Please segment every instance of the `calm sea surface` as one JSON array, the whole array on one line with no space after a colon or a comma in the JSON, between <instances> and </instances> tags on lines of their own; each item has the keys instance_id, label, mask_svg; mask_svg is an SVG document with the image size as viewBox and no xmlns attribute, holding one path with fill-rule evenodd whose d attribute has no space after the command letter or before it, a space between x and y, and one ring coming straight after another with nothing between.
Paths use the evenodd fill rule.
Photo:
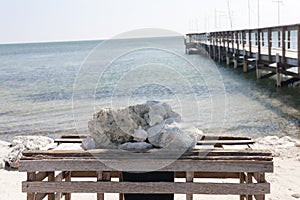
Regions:
<instances>
[{"instance_id":1,"label":"calm sea surface","mask_svg":"<svg viewBox=\"0 0 300 200\"><path fill-rule=\"evenodd\" d=\"M247 135L253 137L269 135L287 135L299 137L300 133L300 88L276 88L274 79L256 80L254 72L245 74L239 69L235 70L222 64L215 63L203 55L184 55L184 49L183 38L178 37L172 38L162 38L119 40L107 42L96 41L24 44L0 45L0 139L7 140L16 135L38 134L49 135L55 137L63 133L87 133L87 122L99 108L111 106L118 107L144 102L148 100L158 100L170 103L175 110L181 114L185 123L190 126L195 126L209 134Z\"/></svg>"}]
</instances>

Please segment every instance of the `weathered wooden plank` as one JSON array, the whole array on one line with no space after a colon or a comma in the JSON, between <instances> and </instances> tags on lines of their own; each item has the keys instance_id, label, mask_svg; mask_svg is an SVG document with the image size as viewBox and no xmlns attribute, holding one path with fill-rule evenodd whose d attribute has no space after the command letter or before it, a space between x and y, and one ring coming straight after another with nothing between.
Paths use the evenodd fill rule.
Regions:
<instances>
[{"instance_id":1,"label":"weathered wooden plank","mask_svg":"<svg viewBox=\"0 0 300 200\"><path fill-rule=\"evenodd\" d=\"M192 156L192 155L185 158L185 159L196 160L246 160L265 161L272 161L274 157L270 156L257 156L253 155L247 156L241 156L235 155L231 156L223 155L225 156L219 155L215 156L211 156L207 154L200 154ZM125 158L123 157L119 157L116 155L114 156L108 158L108 159L115 160L129 160L127 159L134 160L140 160L142 159L145 163L147 160L156 159L161 159L159 160L166 159L162 156L151 156L145 155L145 158L139 158L141 157L136 158L132 156L129 155L129 156ZM75 159L79 160L79 158L75 157L67 157L69 158L63 157L54 157L56 158L44 159L42 160L52 160L71 159ZM86 157L83 159L88 160L93 160L98 159L96 156L94 157ZM101 157L98 158L102 159L107 159L107 158L107 155L105 158ZM28 159L31 160L41 160L39 159ZM175 155L174 154L174 159L176 159Z\"/></svg>"},{"instance_id":2,"label":"weathered wooden plank","mask_svg":"<svg viewBox=\"0 0 300 200\"><path fill-rule=\"evenodd\" d=\"M36 172L36 176L35 180L40 181L41 181L48 177L48 173L46 172L38 172L37 174Z\"/></svg>"},{"instance_id":3,"label":"weathered wooden plank","mask_svg":"<svg viewBox=\"0 0 300 200\"><path fill-rule=\"evenodd\" d=\"M55 180L55 173L53 171L49 170L47 170L48 172L48 182L54 182ZM55 196L54 193L49 193L48 196L48 200L55 200Z\"/></svg>"},{"instance_id":4,"label":"weathered wooden plank","mask_svg":"<svg viewBox=\"0 0 300 200\"><path fill-rule=\"evenodd\" d=\"M219 144L225 144L229 145L240 144L251 144L256 143L252 140L204 140L202 141L203 140L197 142L198 146L199 145L201 144L204 145Z\"/></svg>"},{"instance_id":5,"label":"weathered wooden plank","mask_svg":"<svg viewBox=\"0 0 300 200\"><path fill-rule=\"evenodd\" d=\"M34 172L27 172L27 181L35 181L36 179L36 173ZM35 200L36 196L36 193L27 193L27 200Z\"/></svg>"},{"instance_id":6,"label":"weathered wooden plank","mask_svg":"<svg viewBox=\"0 0 300 200\"><path fill-rule=\"evenodd\" d=\"M86 156L89 157L92 155L99 155L97 154L110 155L116 154L123 155L128 155L128 153L140 153L138 152L132 152L120 150L106 149L96 149L94 150L90 150L86 151L80 150L39 150L24 151L23 154L25 157L32 157L36 156L38 158L43 159L43 156L57 156L64 157L62 156L71 157L82 157ZM225 155L223 154L230 155L264 155L268 156L272 155L270 151L266 150L257 150L229 149L223 150L225 149L212 149L208 151L208 150L199 149L195 149L187 152L184 152L183 155L184 156L192 155L200 153L205 153L209 152L211 156L212 155ZM163 151L159 149L155 149L145 152L139 152L142 153L158 153L166 155L171 155L175 154L182 153L182 151Z\"/></svg>"},{"instance_id":7,"label":"weathered wooden plank","mask_svg":"<svg viewBox=\"0 0 300 200\"><path fill-rule=\"evenodd\" d=\"M194 178L219 178L223 179L228 178L239 178L239 173L233 173L235 172L228 173L222 172L224 173L220 172L194 172ZM175 174L175 178L186 178L186 172L176 172Z\"/></svg>"},{"instance_id":8,"label":"weathered wooden plank","mask_svg":"<svg viewBox=\"0 0 300 200\"><path fill-rule=\"evenodd\" d=\"M241 173L239 173L240 183L243 184L245 183L246 179L245 173L243 172ZM240 200L244 200L246 197L247 196L243 194L241 195L240 196Z\"/></svg>"},{"instance_id":9,"label":"weathered wooden plank","mask_svg":"<svg viewBox=\"0 0 300 200\"><path fill-rule=\"evenodd\" d=\"M179 159L197 159L201 160L206 159L206 160L213 159L218 156L222 159L221 157L229 156L233 157L233 156L237 157L234 159L239 159L238 156L243 157L242 160L248 159L252 160L256 158L252 156L262 157L266 156L265 159L269 160L272 155L273 154L269 151L241 150L236 150L232 149L226 150L199 149L187 152L183 153L181 152L174 151L172 152L168 152L156 150L143 153L131 152L116 150L106 150L84 151L36 151L24 152L23 160L31 160L54 159L62 159L66 158L79 159L172 159L176 158L177 159L179 155L181 155Z\"/></svg>"},{"instance_id":10,"label":"weathered wooden plank","mask_svg":"<svg viewBox=\"0 0 300 200\"><path fill-rule=\"evenodd\" d=\"M270 183L254 183L250 184L228 183L197 183L161 182L97 182L77 181L75 182L22 182L22 190L25 192L48 192L55 193L53 192L68 193L66 192L75 193L140 193L157 193L155 194L161 193L192 194L216 194L223 195L221 194L232 195L253 194L265 194L270 193Z\"/></svg>"},{"instance_id":11,"label":"weathered wooden plank","mask_svg":"<svg viewBox=\"0 0 300 200\"><path fill-rule=\"evenodd\" d=\"M67 182L71 182L71 177L72 173L70 172L64 172L65 174L65 181ZM71 200L71 193L65 193L64 196L65 196L65 200Z\"/></svg>"},{"instance_id":12,"label":"weathered wooden plank","mask_svg":"<svg viewBox=\"0 0 300 200\"><path fill-rule=\"evenodd\" d=\"M82 143L83 139L77 138L59 138L61 139L56 139L53 141L59 144L64 143Z\"/></svg>"},{"instance_id":13,"label":"weathered wooden plank","mask_svg":"<svg viewBox=\"0 0 300 200\"><path fill-rule=\"evenodd\" d=\"M62 181L65 177L65 172L60 172L57 176L56 174L54 181L58 182Z\"/></svg>"},{"instance_id":14,"label":"weathered wooden plank","mask_svg":"<svg viewBox=\"0 0 300 200\"><path fill-rule=\"evenodd\" d=\"M247 173L246 178L246 183L249 184L253 183L253 173ZM253 200L253 197L251 193L245 193L247 194L246 197L247 200Z\"/></svg>"},{"instance_id":15,"label":"weathered wooden plank","mask_svg":"<svg viewBox=\"0 0 300 200\"><path fill-rule=\"evenodd\" d=\"M98 172L97 173L97 181L101 182L103 179L103 173L104 172L100 171ZM102 192L103 193L97 192L97 200L104 200L104 193Z\"/></svg>"},{"instance_id":16,"label":"weathered wooden plank","mask_svg":"<svg viewBox=\"0 0 300 200\"><path fill-rule=\"evenodd\" d=\"M186 172L186 182L191 183L189 182L193 182L194 174L194 172ZM189 193L187 194L186 195L186 200L193 200L193 193Z\"/></svg>"},{"instance_id":17,"label":"weathered wooden plank","mask_svg":"<svg viewBox=\"0 0 300 200\"><path fill-rule=\"evenodd\" d=\"M132 170L133 163L139 163L137 162L145 163L145 167L138 170L139 171L146 171L151 169L151 166L157 166L157 163L161 161L159 160L152 159L145 162L137 160L100 160L81 160L66 159L62 160L24 160L20 161L19 170L20 172L35 171L48 171L52 170L61 171L116 171L107 165L114 166L122 166L122 168L131 171L135 171L136 169ZM273 172L273 161L251 161L247 160L243 161L238 161L233 160L223 161L215 160L217 161L207 160L177 160L163 168L159 171L200 171L205 172L209 171L226 172Z\"/></svg>"},{"instance_id":18,"label":"weathered wooden plank","mask_svg":"<svg viewBox=\"0 0 300 200\"><path fill-rule=\"evenodd\" d=\"M71 139L71 138L75 139L78 138L76 139L80 138L83 139L81 138L86 138L87 136L88 135L78 134L65 134L67 135L63 135L61 136L62 140L64 138L68 139L67 138Z\"/></svg>"},{"instance_id":19,"label":"weathered wooden plank","mask_svg":"<svg viewBox=\"0 0 300 200\"><path fill-rule=\"evenodd\" d=\"M194 178L239 178L239 173L231 172L232 173L222 172L194 172ZM97 177L97 173L94 171L72 171L72 177ZM115 178L119 178L122 179L121 174L121 172L112 171L111 173L110 171L111 177ZM175 178L185 178L186 176L186 172L175 172Z\"/></svg>"},{"instance_id":20,"label":"weathered wooden plank","mask_svg":"<svg viewBox=\"0 0 300 200\"><path fill-rule=\"evenodd\" d=\"M37 193L36 196L35 200L43 200L47 195L47 193Z\"/></svg>"}]
</instances>

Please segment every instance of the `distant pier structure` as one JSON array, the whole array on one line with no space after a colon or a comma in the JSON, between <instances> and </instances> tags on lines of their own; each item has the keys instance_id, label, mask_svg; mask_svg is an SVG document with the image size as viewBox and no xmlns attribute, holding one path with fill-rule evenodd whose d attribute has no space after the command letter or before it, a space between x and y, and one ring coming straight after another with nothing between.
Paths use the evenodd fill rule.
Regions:
<instances>
[{"instance_id":1,"label":"distant pier structure","mask_svg":"<svg viewBox=\"0 0 300 200\"><path fill-rule=\"evenodd\" d=\"M267 78L274 76L276 77L276 86L278 87L292 84L293 85L299 85L300 81L300 24L293 25L280 26L255 29L250 29L227 31L210 32L200 33L188 33L185 38L186 54L203 52L215 60L222 62L226 61L227 65L233 64L234 68L243 67L243 71L247 72L255 70L258 79Z\"/></svg>"}]
</instances>

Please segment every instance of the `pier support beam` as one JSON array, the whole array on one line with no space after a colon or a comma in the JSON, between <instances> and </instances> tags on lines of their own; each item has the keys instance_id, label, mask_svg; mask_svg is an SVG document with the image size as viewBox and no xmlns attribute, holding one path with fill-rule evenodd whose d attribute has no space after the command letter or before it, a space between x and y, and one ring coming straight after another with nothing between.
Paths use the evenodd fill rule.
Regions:
<instances>
[{"instance_id":1,"label":"pier support beam","mask_svg":"<svg viewBox=\"0 0 300 200\"><path fill-rule=\"evenodd\" d=\"M297 41L298 45L297 43L298 57L298 77L300 74L300 25L298 25L297 28L297 33L298 43Z\"/></svg>"},{"instance_id":2,"label":"pier support beam","mask_svg":"<svg viewBox=\"0 0 300 200\"><path fill-rule=\"evenodd\" d=\"M280 58L278 52L276 55L276 85L277 87L281 87L281 81L280 66Z\"/></svg>"},{"instance_id":3,"label":"pier support beam","mask_svg":"<svg viewBox=\"0 0 300 200\"><path fill-rule=\"evenodd\" d=\"M259 64L259 55L257 52L256 57L256 71L257 79L261 79L261 70Z\"/></svg>"},{"instance_id":4,"label":"pier support beam","mask_svg":"<svg viewBox=\"0 0 300 200\"><path fill-rule=\"evenodd\" d=\"M229 57L227 52L226 59L226 64L229 65L230 63L230 57Z\"/></svg>"}]
</instances>

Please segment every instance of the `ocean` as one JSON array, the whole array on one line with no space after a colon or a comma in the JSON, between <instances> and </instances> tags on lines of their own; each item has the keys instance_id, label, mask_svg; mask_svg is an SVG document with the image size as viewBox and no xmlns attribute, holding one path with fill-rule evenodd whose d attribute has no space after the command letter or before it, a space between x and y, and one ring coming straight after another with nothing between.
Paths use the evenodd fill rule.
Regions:
<instances>
[{"instance_id":1,"label":"ocean","mask_svg":"<svg viewBox=\"0 0 300 200\"><path fill-rule=\"evenodd\" d=\"M121 107L145 102L149 100L157 100L169 103L176 112L180 113L185 124L199 128L207 134L226 135L241 135L255 137L270 135L300 137L300 89L290 87L276 88L274 79L256 80L255 72L244 74L241 69L234 70L232 66L217 63L202 54L186 55L184 51L183 37L164 37L158 38L120 39L105 41L88 41L21 44L0 44L0 140L8 140L17 135L47 135L53 137L71 133L88 134L87 122L98 109L106 107Z\"/></svg>"}]
</instances>

